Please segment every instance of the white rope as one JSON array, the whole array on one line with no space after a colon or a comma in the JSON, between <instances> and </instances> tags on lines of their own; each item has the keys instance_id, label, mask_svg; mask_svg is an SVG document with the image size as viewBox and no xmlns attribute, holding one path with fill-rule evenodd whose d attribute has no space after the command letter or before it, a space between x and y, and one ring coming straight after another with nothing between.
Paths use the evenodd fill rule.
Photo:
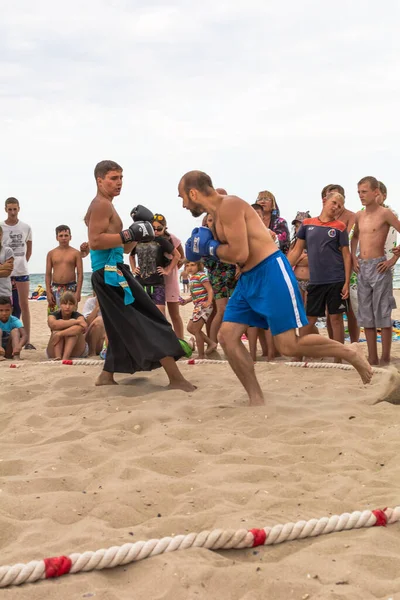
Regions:
<instances>
[{"instance_id":1,"label":"white rope","mask_svg":"<svg viewBox=\"0 0 400 600\"><path fill-rule=\"evenodd\" d=\"M9 368L18 368L22 366L38 365L57 366L99 366L104 365L104 361L99 359L71 359L64 361L56 361L50 360L44 361L11 363ZM304 368L323 369L355 370L353 366L347 364L318 362L288 362L282 363L258 361L254 364L257 366L262 366L266 364L275 366L284 365L290 367ZM180 359L179 362L190 365L209 364L216 364L218 365L229 364L228 360L202 359ZM372 367L373 373L386 373L385 369L376 367Z\"/></svg>"},{"instance_id":2,"label":"white rope","mask_svg":"<svg viewBox=\"0 0 400 600\"><path fill-rule=\"evenodd\" d=\"M389 508L382 510L347 513L281 525L249 530L241 529L236 531L216 529L215 530L137 542L95 551L90 551L36 561L32 561L26 564L19 563L12 566L0 566L0 587L34 582L39 580L71 573L111 568L164 553L191 548L206 548L211 550L248 548L263 545L273 545L288 541L307 538L340 531L395 523L400 520L400 505L393 509Z\"/></svg>"},{"instance_id":3,"label":"white rope","mask_svg":"<svg viewBox=\"0 0 400 600\"><path fill-rule=\"evenodd\" d=\"M284 362L285 366L293 367L321 369L322 368L332 369L347 370L354 370L354 366L347 364L335 363L313 362ZM376 367L372 367L372 373L386 373L385 369L380 368Z\"/></svg>"}]
</instances>

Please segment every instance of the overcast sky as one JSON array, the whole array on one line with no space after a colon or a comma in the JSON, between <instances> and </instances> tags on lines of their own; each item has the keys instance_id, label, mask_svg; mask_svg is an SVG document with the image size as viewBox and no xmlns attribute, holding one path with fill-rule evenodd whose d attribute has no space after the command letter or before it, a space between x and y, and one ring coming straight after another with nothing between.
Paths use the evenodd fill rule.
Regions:
<instances>
[{"instance_id":1,"label":"overcast sky","mask_svg":"<svg viewBox=\"0 0 400 600\"><path fill-rule=\"evenodd\" d=\"M398 175L400 66L399 3L395 0L376 1L352 0L328 3L317 0L218 0L155 2L140 0L90 0L61 3L48 0L20 0L3 5L0 23L0 106L1 200L14 195L21 203L20 218L33 227L33 253L30 272L44 272L46 252L55 246L54 229L60 222L70 225L76 247L87 238L82 218L95 192L94 165L102 159L114 159L124 167L124 188L115 205L128 225L130 209L139 202L165 214L171 231L185 240L196 223L177 198L177 184L182 174L191 169L206 170L215 183L253 203L259 190L270 189L277 198L283 216L290 221L298 210L309 210L318 215L321 189L326 183L340 183L346 188L348 208L358 209L356 182L365 175L374 175L388 185L390 205L399 208L400 183Z\"/></svg>"}]
</instances>

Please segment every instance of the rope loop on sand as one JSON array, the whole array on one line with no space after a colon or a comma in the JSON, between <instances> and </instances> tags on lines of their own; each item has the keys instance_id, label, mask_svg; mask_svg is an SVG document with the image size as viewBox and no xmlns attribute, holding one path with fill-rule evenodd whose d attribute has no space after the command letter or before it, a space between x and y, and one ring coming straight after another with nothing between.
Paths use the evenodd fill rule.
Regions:
<instances>
[{"instance_id":1,"label":"rope loop on sand","mask_svg":"<svg viewBox=\"0 0 400 600\"><path fill-rule=\"evenodd\" d=\"M372 510L358 511L292 523L259 529L221 530L206 531L131 543L105 549L49 558L24 564L20 563L10 566L0 567L0 587L30 583L41 580L84 571L101 570L126 564L164 553L196 547L213 550L250 548L262 545L266 546L340 531L392 524L400 520L400 506L393 508Z\"/></svg>"},{"instance_id":2,"label":"rope loop on sand","mask_svg":"<svg viewBox=\"0 0 400 600\"><path fill-rule=\"evenodd\" d=\"M289 367L321 369L335 369L353 371L354 367L348 364L331 363L323 362L268 362L260 361L255 363L256 366L261 366L266 364L275 366L284 365ZM59 366L100 366L104 365L104 361L96 359L71 359L59 361L49 360L45 361L18 363L11 363L9 368L18 368L21 366L38 365ZM191 359L187 360L181 360L177 362L189 365L209 364L215 364L220 365L229 364L227 360L201 359ZM373 373L385 373L385 369L376 367L372 367Z\"/></svg>"}]
</instances>

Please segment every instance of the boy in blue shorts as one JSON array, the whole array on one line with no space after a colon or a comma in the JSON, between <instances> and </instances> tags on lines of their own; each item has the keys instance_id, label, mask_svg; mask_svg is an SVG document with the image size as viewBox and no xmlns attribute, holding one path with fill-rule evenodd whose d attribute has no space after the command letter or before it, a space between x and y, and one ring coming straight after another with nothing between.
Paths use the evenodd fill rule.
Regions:
<instances>
[{"instance_id":1,"label":"boy in blue shorts","mask_svg":"<svg viewBox=\"0 0 400 600\"><path fill-rule=\"evenodd\" d=\"M15 360L19 360L21 351L27 340L27 336L22 323L18 318L12 316L12 307L9 297L1 296L0 299L0 360L4 360L6 358L12 358Z\"/></svg>"},{"instance_id":2,"label":"boy in blue shorts","mask_svg":"<svg viewBox=\"0 0 400 600\"><path fill-rule=\"evenodd\" d=\"M271 235L250 205L238 197L219 194L214 188L210 177L202 171L191 171L181 178L178 189L184 207L197 217L206 212L212 214L215 224L214 231L204 227L195 228L186 244L186 257L191 261L196 261L203 256L214 256L222 261L240 265L241 274L238 284L228 303L218 338L233 370L248 393L250 406L264 405L263 393L255 376L254 365L250 355L240 339L248 326L270 329L279 352L287 356L302 356L322 358L327 356L347 360L355 367L364 383L370 383L372 370L361 350L356 344L347 346L316 334L311 334L299 337L295 330L306 325L307 321L298 285L290 264L282 252L277 249Z\"/></svg>"}]
</instances>

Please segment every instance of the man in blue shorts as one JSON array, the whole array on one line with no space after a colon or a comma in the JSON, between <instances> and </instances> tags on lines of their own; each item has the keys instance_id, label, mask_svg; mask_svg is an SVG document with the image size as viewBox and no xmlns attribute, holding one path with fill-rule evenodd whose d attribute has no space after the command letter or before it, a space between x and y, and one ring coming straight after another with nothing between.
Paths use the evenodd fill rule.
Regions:
<instances>
[{"instance_id":1,"label":"man in blue shorts","mask_svg":"<svg viewBox=\"0 0 400 600\"><path fill-rule=\"evenodd\" d=\"M299 338L295 330L306 325L307 321L298 286L291 267L283 253L277 249L271 235L249 204L236 196L222 195L215 190L210 177L202 171L191 171L184 175L179 182L178 191L184 207L196 217L209 212L213 217L213 228L195 228L186 244L186 257L192 261L207 256L214 256L224 262L240 265L241 274L238 284L228 303L218 338L232 368L247 392L251 406L264 404L264 396L255 375L254 364L241 339L248 326L271 329L277 349L283 354L289 356L326 357L330 356L350 362L358 371L364 383L370 383L372 370L361 350L355 345L346 346L317 334L312 334Z\"/></svg>"}]
</instances>

